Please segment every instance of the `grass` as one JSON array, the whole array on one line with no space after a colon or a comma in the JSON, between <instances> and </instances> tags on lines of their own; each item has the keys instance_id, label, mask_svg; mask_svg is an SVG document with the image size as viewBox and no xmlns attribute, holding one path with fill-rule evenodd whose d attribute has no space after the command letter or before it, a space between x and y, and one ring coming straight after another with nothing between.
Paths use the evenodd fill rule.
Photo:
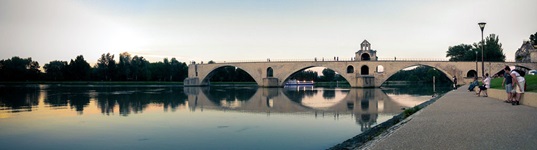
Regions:
<instances>
[{"instance_id":1,"label":"grass","mask_svg":"<svg viewBox=\"0 0 537 150\"><path fill-rule=\"evenodd\" d=\"M417 106L416 106L412 108L405 109L403 113L404 115L403 119L406 118L420 110L421 110L421 107Z\"/></svg>"},{"instance_id":2,"label":"grass","mask_svg":"<svg viewBox=\"0 0 537 150\"><path fill-rule=\"evenodd\" d=\"M537 94L537 75L526 75L525 77L527 88L526 86L526 91L529 92L536 92ZM502 84L503 78L496 78L491 81L491 88L496 89L505 89L502 86Z\"/></svg>"}]
</instances>

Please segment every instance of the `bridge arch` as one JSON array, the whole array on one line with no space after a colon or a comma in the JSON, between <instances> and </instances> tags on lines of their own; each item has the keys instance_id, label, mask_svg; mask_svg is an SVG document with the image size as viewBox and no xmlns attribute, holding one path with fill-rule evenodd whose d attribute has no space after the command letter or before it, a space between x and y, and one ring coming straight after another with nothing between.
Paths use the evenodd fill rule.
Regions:
<instances>
[{"instance_id":1,"label":"bridge arch","mask_svg":"<svg viewBox=\"0 0 537 150\"><path fill-rule=\"evenodd\" d=\"M345 73L354 73L354 67L351 65L350 64L347 68L347 72Z\"/></svg>"},{"instance_id":2,"label":"bridge arch","mask_svg":"<svg viewBox=\"0 0 537 150\"><path fill-rule=\"evenodd\" d=\"M383 73L384 71L384 66L380 65L379 64L376 68L376 73Z\"/></svg>"},{"instance_id":3,"label":"bridge arch","mask_svg":"<svg viewBox=\"0 0 537 150\"><path fill-rule=\"evenodd\" d=\"M507 66L514 67L514 71L515 70L517 70L521 75L525 76L527 72L533 69L537 69L536 68L532 68L525 66L516 64L514 65L509 65ZM491 77L495 75L497 75L501 77L502 76L504 72L503 67L499 67L494 69L493 69L491 73L490 74ZM511 68L512 69L513 71L513 68Z\"/></svg>"},{"instance_id":4,"label":"bridge arch","mask_svg":"<svg viewBox=\"0 0 537 150\"><path fill-rule=\"evenodd\" d=\"M470 70L466 73L466 77L468 78L472 78L477 76L477 71L475 70Z\"/></svg>"},{"instance_id":5,"label":"bridge arch","mask_svg":"<svg viewBox=\"0 0 537 150\"><path fill-rule=\"evenodd\" d=\"M403 67L397 68L393 68L393 70L389 72L386 73L386 77L381 79L380 80L379 85L381 85L388 79L395 74L404 69L407 68L415 66L427 66L435 69L440 71L441 72L452 82L453 82L453 75L449 73L445 70L443 68L429 65L426 64L416 63L417 64L407 65Z\"/></svg>"},{"instance_id":6,"label":"bridge arch","mask_svg":"<svg viewBox=\"0 0 537 150\"><path fill-rule=\"evenodd\" d=\"M252 70L244 69L238 66L234 65L222 65L220 66L216 66L212 68L208 69L211 71L204 76L200 76L202 86L203 85L207 85L210 83L210 79L214 76L217 70L220 69L228 67L233 67L236 69L240 69L247 73L258 85L261 85L262 82L258 79L260 78L256 78L252 72Z\"/></svg>"},{"instance_id":7,"label":"bridge arch","mask_svg":"<svg viewBox=\"0 0 537 150\"><path fill-rule=\"evenodd\" d=\"M284 86L286 81L289 80L290 77L299 72L310 68L317 67L324 67L328 69L330 69L340 74L347 82L351 83L352 80L349 79L348 76L342 74L346 71L347 71L346 68L342 67L341 68L328 66L306 66L296 69L292 70L280 77L281 80L282 78L282 83L281 81L280 86Z\"/></svg>"},{"instance_id":8,"label":"bridge arch","mask_svg":"<svg viewBox=\"0 0 537 150\"><path fill-rule=\"evenodd\" d=\"M273 77L273 71L272 67L268 67L267 69L267 73L266 77Z\"/></svg>"},{"instance_id":9,"label":"bridge arch","mask_svg":"<svg viewBox=\"0 0 537 150\"><path fill-rule=\"evenodd\" d=\"M369 75L369 67L366 65L362 65L361 69L359 70L361 70L360 73L362 75Z\"/></svg>"},{"instance_id":10,"label":"bridge arch","mask_svg":"<svg viewBox=\"0 0 537 150\"><path fill-rule=\"evenodd\" d=\"M371 60L370 55L367 53L363 53L361 56L361 60L363 60L367 61Z\"/></svg>"}]
</instances>

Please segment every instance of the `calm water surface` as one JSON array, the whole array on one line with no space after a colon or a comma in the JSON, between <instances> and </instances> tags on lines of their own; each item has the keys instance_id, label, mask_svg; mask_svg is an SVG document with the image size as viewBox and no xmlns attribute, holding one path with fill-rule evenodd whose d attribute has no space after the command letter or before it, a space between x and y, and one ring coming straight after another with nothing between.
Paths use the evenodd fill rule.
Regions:
<instances>
[{"instance_id":1,"label":"calm water surface","mask_svg":"<svg viewBox=\"0 0 537 150\"><path fill-rule=\"evenodd\" d=\"M188 88L168 86L117 86L31 85L0 86L0 144L3 149L139 149L325 149L352 137L384 121L401 112L401 108L412 107L430 99L433 91L431 86L371 89L318 88L314 87L263 88L251 87L222 87ZM449 89L436 87L442 93Z\"/></svg>"}]
</instances>

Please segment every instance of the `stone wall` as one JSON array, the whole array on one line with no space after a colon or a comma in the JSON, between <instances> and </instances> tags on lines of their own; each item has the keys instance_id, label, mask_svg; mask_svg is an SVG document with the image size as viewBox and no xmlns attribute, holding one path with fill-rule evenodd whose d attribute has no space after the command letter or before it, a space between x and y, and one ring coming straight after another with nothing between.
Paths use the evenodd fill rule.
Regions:
<instances>
[{"instance_id":1,"label":"stone wall","mask_svg":"<svg viewBox=\"0 0 537 150\"><path fill-rule=\"evenodd\" d=\"M537 107L537 93L529 92L525 92L521 99L520 103L523 105L525 105L533 107ZM507 99L507 94L505 90L495 89L488 89L488 95L489 97L497 99L503 101Z\"/></svg>"}]
</instances>

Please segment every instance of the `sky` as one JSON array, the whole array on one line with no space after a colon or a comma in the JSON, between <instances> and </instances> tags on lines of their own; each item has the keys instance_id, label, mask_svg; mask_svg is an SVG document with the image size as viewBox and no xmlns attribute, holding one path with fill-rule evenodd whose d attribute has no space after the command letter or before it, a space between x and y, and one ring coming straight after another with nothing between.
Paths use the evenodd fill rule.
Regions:
<instances>
[{"instance_id":1,"label":"sky","mask_svg":"<svg viewBox=\"0 0 537 150\"><path fill-rule=\"evenodd\" d=\"M319 0L217 0L162 1L114 0L46 0L0 0L0 59L7 59L16 56L25 58L30 57L42 66L50 61L59 60L68 61L81 54L92 65L104 53L116 54L116 60L120 52L127 52L133 55L142 56L152 62L174 57L183 62L198 61L233 61L277 59L307 60L338 57L349 60L360 47L360 43L366 39L371 43L371 48L377 50L378 58L431 58L444 59L449 46L461 44L470 44L481 40L481 32L477 23L486 21L485 36L493 33L498 35L507 60L514 60L514 53L529 36L537 32L537 0L452 0L448 1L426 0L377 0L373 1L357 0L339 0L333 1Z\"/></svg>"}]
</instances>

